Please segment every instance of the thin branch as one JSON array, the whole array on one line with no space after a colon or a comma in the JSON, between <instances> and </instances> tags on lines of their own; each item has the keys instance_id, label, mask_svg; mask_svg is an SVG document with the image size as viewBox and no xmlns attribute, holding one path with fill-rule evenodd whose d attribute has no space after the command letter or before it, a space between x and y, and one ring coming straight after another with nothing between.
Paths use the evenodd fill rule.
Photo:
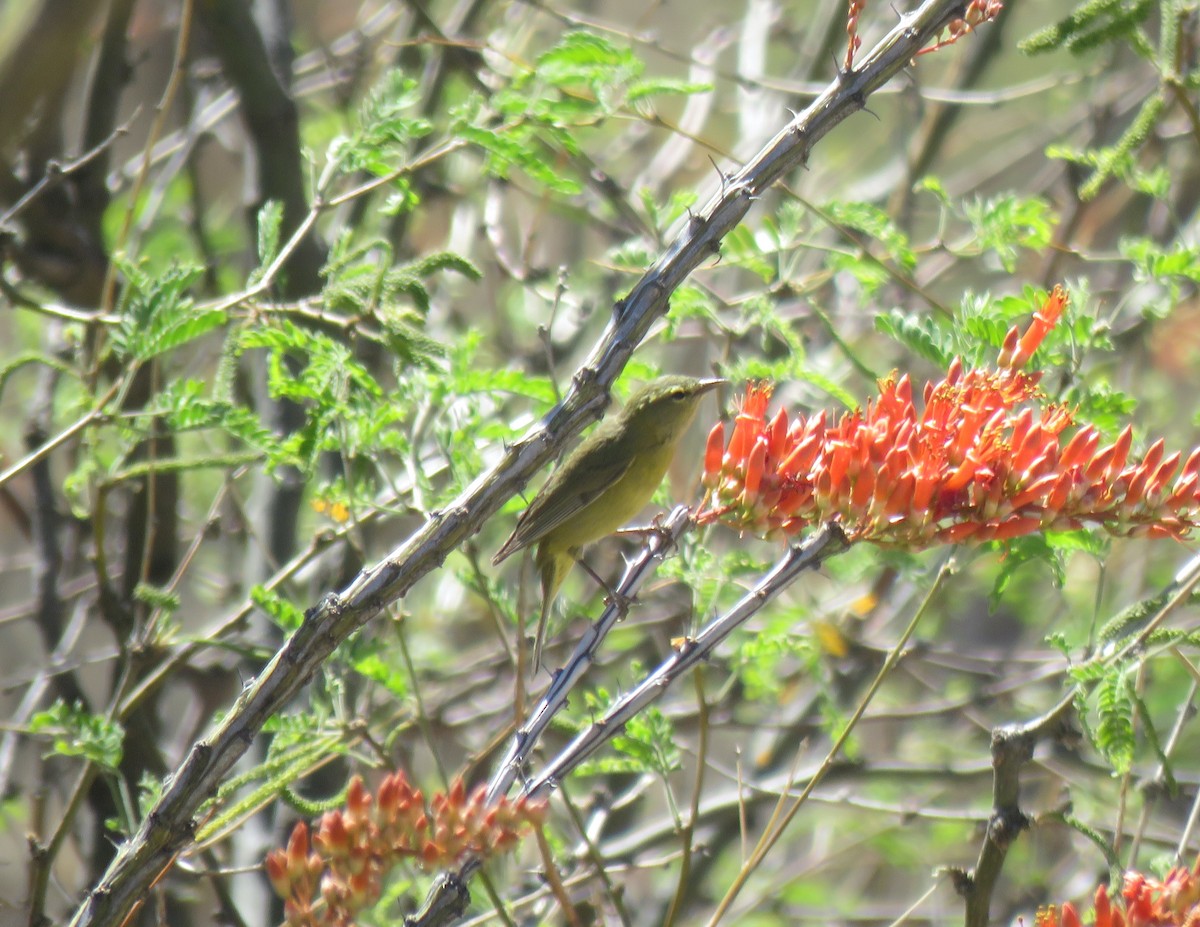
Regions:
<instances>
[{"instance_id":1,"label":"thin branch","mask_svg":"<svg viewBox=\"0 0 1200 927\"><path fill-rule=\"evenodd\" d=\"M1009 848L1018 835L1029 826L1029 819L1019 807L1020 777L1023 766L1032 759L1034 748L1040 740L1058 737L1066 728L1076 696L1071 692L1046 714L1023 725L1009 725L996 728L993 732L991 749L994 773L993 780L993 808L975 870L964 879L961 873L956 881L966 898L965 927L985 927L989 922L990 901Z\"/></svg>"},{"instance_id":2,"label":"thin branch","mask_svg":"<svg viewBox=\"0 0 1200 927\"><path fill-rule=\"evenodd\" d=\"M805 786L785 813L772 820L739 873L716 908L708 923L710 927L715 927L728 912L750 876L778 841L801 808L834 765L851 733L856 727L884 681L898 664L906 650L907 644L949 569L949 558L943 565L927 594L898 640L893 646L855 711L847 721L834 741L817 771L808 780Z\"/></svg>"}]
</instances>

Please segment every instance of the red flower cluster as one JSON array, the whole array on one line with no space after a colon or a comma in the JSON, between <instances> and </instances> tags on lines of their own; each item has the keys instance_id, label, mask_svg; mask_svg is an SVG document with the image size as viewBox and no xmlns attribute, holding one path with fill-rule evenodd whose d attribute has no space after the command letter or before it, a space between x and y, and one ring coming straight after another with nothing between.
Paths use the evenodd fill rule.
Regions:
<instances>
[{"instance_id":1,"label":"red flower cluster","mask_svg":"<svg viewBox=\"0 0 1200 927\"><path fill-rule=\"evenodd\" d=\"M931 53L953 44L981 24L992 20L1002 12L1004 4L1001 0L970 0L962 18L952 20L946 28L946 38L941 39L937 43L918 52L918 56Z\"/></svg>"},{"instance_id":2,"label":"red flower cluster","mask_svg":"<svg viewBox=\"0 0 1200 927\"><path fill-rule=\"evenodd\" d=\"M468 795L462 782L457 779L448 793L436 793L427 811L422 793L410 785L402 771L385 777L374 799L357 775L351 780L345 809L324 814L310 848L308 825L300 821L294 828L286 849L271 851L264 864L273 888L285 901L286 924L290 927L345 927L354 923L354 914L378 900L385 875L397 864L408 860L427 871L448 868L469 854L487 857L513 850L527 831L543 823L548 803L520 798L514 803L502 798L491 806L485 805L485 786Z\"/></svg>"},{"instance_id":3,"label":"red flower cluster","mask_svg":"<svg viewBox=\"0 0 1200 927\"><path fill-rule=\"evenodd\" d=\"M1200 858L1192 868L1174 867L1161 882L1135 872L1126 875L1121 897L1115 904L1108 898L1106 886L1099 886L1095 896L1095 914L1094 927L1194 927L1200 923ZM1059 909L1052 906L1038 911L1035 922L1037 927L1081 927L1081 921L1073 905L1066 903Z\"/></svg>"},{"instance_id":4,"label":"red flower cluster","mask_svg":"<svg viewBox=\"0 0 1200 927\"><path fill-rule=\"evenodd\" d=\"M767 421L770 385L750 386L726 447L723 423L711 430L705 458L705 483L711 498L699 518L766 535L792 535L824 520L838 520L849 538L915 549L939 543L1007 539L1041 530L1073 530L1093 524L1117 535L1181 537L1200 523L1200 449L1193 451L1180 471L1181 454L1165 455L1162 441L1155 442L1139 460L1130 461L1132 430L1127 427L1112 444L1101 447L1098 429L1084 423L1067 439L1063 434L1074 422L1070 410L1046 402L1038 386L1042 373L1021 370L1064 311L1067 294L1057 286L1023 335L1015 326L1005 338L997 369L964 369L956 358L943 380L925 385L919 411L908 376L881 381L879 398L830 425L824 413L791 421L782 409Z\"/></svg>"}]
</instances>

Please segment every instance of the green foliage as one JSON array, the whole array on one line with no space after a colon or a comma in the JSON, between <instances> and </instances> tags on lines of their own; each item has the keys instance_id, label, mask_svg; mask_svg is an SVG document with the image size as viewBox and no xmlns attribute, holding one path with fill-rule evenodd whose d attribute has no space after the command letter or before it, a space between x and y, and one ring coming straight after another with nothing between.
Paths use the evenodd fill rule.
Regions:
<instances>
[{"instance_id":1,"label":"green foliage","mask_svg":"<svg viewBox=\"0 0 1200 927\"><path fill-rule=\"evenodd\" d=\"M1081 54L1102 45L1123 39L1145 49L1149 44L1139 28L1149 17L1155 6L1153 0L1087 0L1074 9L1068 16L1030 36L1020 43L1021 50L1028 55L1042 54L1064 46L1074 54Z\"/></svg>"},{"instance_id":2,"label":"green foliage","mask_svg":"<svg viewBox=\"0 0 1200 927\"><path fill-rule=\"evenodd\" d=\"M828 219L839 226L865 235L882 246L886 257L896 268L891 270L880 262L862 255L832 254L829 262L830 270L847 271L853 274L868 295L873 295L892 280L897 273L908 277L917 267L917 256L907 236L883 210L870 203L842 201L831 201L824 206Z\"/></svg>"},{"instance_id":3,"label":"green foliage","mask_svg":"<svg viewBox=\"0 0 1200 927\"><path fill-rule=\"evenodd\" d=\"M1169 594L1165 592L1133 604L1118 613L1102 626L1098 634L1098 641L1102 644L1111 644L1131 637L1140 632L1147 622L1167 601Z\"/></svg>"},{"instance_id":4,"label":"green foliage","mask_svg":"<svg viewBox=\"0 0 1200 927\"><path fill-rule=\"evenodd\" d=\"M665 203L660 204L650 189L642 188L639 192L639 202L649 224L657 231L662 232L686 215L699 202L699 196L695 191L688 189L673 190Z\"/></svg>"},{"instance_id":5,"label":"green foliage","mask_svg":"<svg viewBox=\"0 0 1200 927\"><path fill-rule=\"evenodd\" d=\"M342 789L325 799L309 799L299 794L295 789L288 787L282 790L279 797L291 808L301 815L310 819L317 818L327 812L335 810L344 805L349 788L348 782Z\"/></svg>"},{"instance_id":6,"label":"green foliage","mask_svg":"<svg viewBox=\"0 0 1200 927\"><path fill-rule=\"evenodd\" d=\"M629 51L594 33L569 32L551 49L539 56L534 66L519 72L509 85L485 100L481 95L472 96L452 112L452 133L487 153L486 170L497 177L506 177L516 168L553 193L575 195L584 187L578 178L556 167L557 152L569 159L580 153L577 129L595 127L633 103L643 104L652 96L665 93L693 94L708 89L701 85L663 79L639 80L644 64Z\"/></svg>"},{"instance_id":7,"label":"green foliage","mask_svg":"<svg viewBox=\"0 0 1200 927\"><path fill-rule=\"evenodd\" d=\"M406 698L411 692L407 674L397 663L394 658L393 649L377 638L361 638L355 640L348 658L353 670L362 676L379 684L398 700Z\"/></svg>"},{"instance_id":8,"label":"green foliage","mask_svg":"<svg viewBox=\"0 0 1200 927\"><path fill-rule=\"evenodd\" d=\"M739 327L754 331L763 343L763 352L738 357L726 367L724 375L733 382L746 382L762 380L778 383L797 382L809 384L849 409L858 408L860 399L811 363L802 337L795 327L780 311L780 307L765 294L747 299L742 306L743 319L739 323Z\"/></svg>"},{"instance_id":9,"label":"green foliage","mask_svg":"<svg viewBox=\"0 0 1200 927\"><path fill-rule=\"evenodd\" d=\"M769 618L767 627L741 640L733 657L731 667L744 686L747 699L756 701L777 698L799 666L811 672L820 670L819 651L814 648L808 636L797 632L794 615L774 615Z\"/></svg>"},{"instance_id":10,"label":"green foliage","mask_svg":"<svg viewBox=\"0 0 1200 927\"><path fill-rule=\"evenodd\" d=\"M72 366L52 356L40 351L26 351L19 354L0 366L0 396L3 396L10 379L19 372L26 368L34 365L47 367L57 371L69 377L78 377L78 372Z\"/></svg>"},{"instance_id":11,"label":"green foliage","mask_svg":"<svg viewBox=\"0 0 1200 927\"><path fill-rule=\"evenodd\" d=\"M1084 201L1095 197L1107 181L1116 177L1134 189L1160 199L1167 196L1168 175L1162 167L1143 169L1135 159L1170 110L1170 89L1195 85L1196 70L1180 74L1178 68L1191 57L1184 51L1190 39L1180 24L1185 17L1175 4L1148 0L1086 0L1057 22L1022 41L1021 49L1031 56L1064 47L1075 56L1124 45L1149 63L1160 85L1143 97L1137 112L1114 143L1080 152L1054 145L1048 154L1091 167L1091 174L1079 189Z\"/></svg>"},{"instance_id":12,"label":"green foliage","mask_svg":"<svg viewBox=\"0 0 1200 927\"><path fill-rule=\"evenodd\" d=\"M568 31L551 47L513 48L506 23L481 10L488 33L412 40L370 91L332 66L335 88L298 96L311 214L264 202L248 237L232 196L206 204L205 174L155 154L144 187L131 192L120 164L109 173L124 195L104 219L111 241L122 241L117 305L86 314L48 299L0 367L0 395L12 411L7 457L21 454L19 420L34 380L54 380L50 462L72 507L64 574L71 596L119 596L137 632L111 650L116 707L168 659L237 659L246 679L261 671L280 639L305 627L305 607L391 554L431 513L443 510L554 404L620 295L663 251L713 185L694 180L710 155L724 176L741 141L729 92L751 92L720 70L717 88L647 74L638 54L599 31ZM722 369L736 397L747 379L773 379L792 410L859 408L891 368L935 380L955 356L969 366L993 365L1006 333L1043 306L1047 293L1025 281L1071 278L1072 306L1032 359L1046 395L1111 436L1130 422L1140 384L1133 345L1200 285L1200 251L1162 229L1185 220L1171 158L1188 114L1175 90L1195 89L1183 21L1150 21L1163 6L1137 0L1089 0L1028 44L1030 52L1126 44L1156 71L1092 127L1112 132L1092 149L1050 149L1086 172L1085 196L1118 178L1155 212L1119 250L1077 234L1095 216L1056 211L1063 185L997 190L972 130L958 127L913 200L894 211L907 189L862 200L871 147L833 135L819 203L804 202L804 184L768 195L670 297L671 309L617 381L616 396L662 369ZM1085 734L1115 772L1183 762L1156 730L1177 692L1134 662L1161 648L1200 648L1200 631L1160 626L1119 665L1108 665L1170 598L1146 592L1171 556L1164 544L1137 569L1105 535L1084 530L961 549L962 583L878 694L888 724L854 736L838 770L850 800L799 815L777 853L824 831L837 866L849 851L910 867L915 844L927 866L974 854L968 823L937 820L942 807L984 807L987 784L967 756L986 756L986 727L1045 709L1073 685ZM229 778L203 810L197 836L216 844L264 807L283 803L309 818L342 802L345 769L395 765L425 774L478 756L468 775L482 778L499 731L527 712L546 675L517 681L512 630L537 611L528 565L490 569L486 556L524 502L517 499L406 597L403 620L376 620L341 644L287 710L265 723L266 760ZM928 553L856 547L757 615L755 627L715 651L703 679L710 712L701 712L685 679L587 765L588 774L683 781L700 724L707 725L706 788L736 766L745 728L812 733L794 758L785 736L772 745L771 770L808 766L844 726L933 569ZM593 694L571 700L578 730L644 674L640 664L743 596L776 556L774 545L717 530L692 533L588 671ZM938 634L963 602L973 607L988 598L1051 638L1064 660L1012 641L1015 668ZM29 725L60 754L117 769L124 733L119 725L58 702ZM330 246L317 293L277 302L300 220ZM830 896L826 874L813 869L781 887L774 902L812 905L815 919L862 914L854 892ZM277 525L259 521L266 476L289 488L299 529L277 549ZM717 117L689 137L670 129L681 100L658 100L713 91ZM1112 587L1088 585L1116 549L1121 593L1147 597L1086 638L1105 619ZM668 179L638 188L656 144L693 146ZM563 598L571 630L582 627L597 587L577 570ZM657 498L666 504L696 471L703 421ZM706 846L718 877L743 862L732 825ZM162 579L135 554L157 552L169 529L182 552ZM750 832L762 825L763 779L738 794ZM178 524L168 529L153 510L139 536L133 519L174 492ZM29 465L10 486L14 513L30 513ZM615 544L600 545L593 562L606 579L620 571ZM1110 822L1081 821L1063 819L1096 845ZM161 682L172 698L193 697L186 672ZM1038 790L1024 790L1021 810L1050 820ZM162 783L145 779L138 797L143 820ZM1093 300L1081 275L1103 262L1106 272ZM871 754L879 745L909 767L899 776ZM402 877L384 888L384 900L421 888ZM769 903L748 916L764 924L784 921ZM43 340L49 319L66 334L61 348ZM538 9L530 37L556 28ZM298 792L324 768L316 800ZM252 603L276 628L243 620ZM371 916L380 923L410 909L397 904ZM522 918L554 918L542 909L513 907ZM137 816L124 794L123 832ZM696 834L709 833L704 794Z\"/></svg>"},{"instance_id":13,"label":"green foliage","mask_svg":"<svg viewBox=\"0 0 1200 927\"><path fill-rule=\"evenodd\" d=\"M956 356L967 368L994 367L1006 333L1015 324L1026 324L1033 313L1041 308L1047 296L1046 292L1027 286L1020 296L1013 295L993 297L987 294L964 293L959 310L951 317L928 313L905 312L895 309L875 316L876 329L892 338L917 355L931 362L938 370L945 370Z\"/></svg>"},{"instance_id":14,"label":"green foliage","mask_svg":"<svg viewBox=\"0 0 1200 927\"><path fill-rule=\"evenodd\" d=\"M593 32L573 31L563 35L555 47L540 55L533 71L513 83L512 92L515 97L530 89L531 84L539 84L558 92L536 98L539 115L555 115L560 123L570 125L574 116L590 120L596 112L590 104L597 104L599 112L610 116L626 103L665 93L692 94L711 89L708 85L683 82L659 77L643 81L644 63L630 51ZM563 108L553 109L554 102Z\"/></svg>"},{"instance_id":15,"label":"green foliage","mask_svg":"<svg viewBox=\"0 0 1200 927\"><path fill-rule=\"evenodd\" d=\"M1133 175L1132 159L1135 152L1144 146L1167 109L1167 100L1162 96L1153 96L1146 99L1134 120L1114 145L1098 149L1089 156L1096 160L1093 175L1080 187L1080 196L1085 200L1095 197L1109 177L1120 174Z\"/></svg>"},{"instance_id":16,"label":"green foliage","mask_svg":"<svg viewBox=\"0 0 1200 927\"><path fill-rule=\"evenodd\" d=\"M614 749L626 758L625 769L631 772L651 772L664 779L672 773L681 768L681 752L675 741L674 727L668 717L657 708L650 707L632 718L626 726L624 733L613 738L612 744Z\"/></svg>"},{"instance_id":17,"label":"green foliage","mask_svg":"<svg viewBox=\"0 0 1200 927\"><path fill-rule=\"evenodd\" d=\"M267 381L271 397L292 401L304 409L305 422L281 442L282 453L311 473L320 453L334 451L351 461L387 450L402 454L408 443L396 425L407 417L408 404L402 391L387 392L343 342L285 319L273 326L242 330L238 340L238 352L259 348L268 350Z\"/></svg>"},{"instance_id":18,"label":"green foliage","mask_svg":"<svg viewBox=\"0 0 1200 927\"><path fill-rule=\"evenodd\" d=\"M122 320L111 332L113 350L122 361L144 361L179 348L185 344L224 325L228 319L224 311L196 307L187 293L202 273L200 268L173 266L157 273L147 271L128 261L119 261L118 265L125 279L119 311Z\"/></svg>"},{"instance_id":19,"label":"green foliage","mask_svg":"<svg viewBox=\"0 0 1200 927\"><path fill-rule=\"evenodd\" d=\"M1070 408L1076 410L1077 419L1095 425L1103 435L1114 436L1128 424L1137 406L1136 398L1111 386L1100 373L1089 377L1076 379L1062 392L1062 401Z\"/></svg>"},{"instance_id":20,"label":"green foliage","mask_svg":"<svg viewBox=\"0 0 1200 927\"><path fill-rule=\"evenodd\" d=\"M397 185L400 196L410 208L416 204L415 195L402 179L393 175L401 158L409 153L412 143L430 134L434 130L429 120L418 114L422 99L418 82L398 68L387 72L366 96L359 109L357 131L338 152L345 157L341 167L348 172L364 170L378 176L389 176ZM388 214L396 214L397 193L393 196Z\"/></svg>"},{"instance_id":21,"label":"green foliage","mask_svg":"<svg viewBox=\"0 0 1200 927\"><path fill-rule=\"evenodd\" d=\"M160 610L169 615L174 613L179 609L181 602L180 596L175 592L170 591L144 583L139 583L134 589L134 598L138 601Z\"/></svg>"},{"instance_id":22,"label":"green foliage","mask_svg":"<svg viewBox=\"0 0 1200 927\"><path fill-rule=\"evenodd\" d=\"M210 398L210 384L191 378L181 378L168 383L154 397L147 411L147 419L159 417L177 434L217 429L248 447L263 453L269 469L297 461L288 456L277 437L251 409L228 400Z\"/></svg>"},{"instance_id":23,"label":"green foliage","mask_svg":"<svg viewBox=\"0 0 1200 927\"><path fill-rule=\"evenodd\" d=\"M1132 263L1135 269L1135 279L1140 283L1150 283L1154 286L1143 288L1150 291L1143 303L1143 313L1154 318L1166 318L1185 296L1195 294L1200 280L1200 248L1177 240L1165 245L1145 237L1128 237L1121 240L1120 250L1123 257Z\"/></svg>"},{"instance_id":24,"label":"green foliage","mask_svg":"<svg viewBox=\"0 0 1200 927\"><path fill-rule=\"evenodd\" d=\"M1118 776L1129 772L1138 754L1139 735L1162 770L1168 788L1174 787L1171 759L1164 750L1155 723L1142 697L1135 691L1133 678L1136 667L1128 658L1112 659L1111 652L1120 653L1126 638L1101 651L1095 660L1074 665L1069 672L1076 685L1076 710L1085 735ZM1130 634L1136 633L1136 628L1130 628Z\"/></svg>"},{"instance_id":25,"label":"green foliage","mask_svg":"<svg viewBox=\"0 0 1200 927\"><path fill-rule=\"evenodd\" d=\"M764 283L768 283L776 278L776 268L763 252L750 230L744 227L738 227L731 232L722 244L721 253L722 263L742 268L756 276Z\"/></svg>"},{"instance_id":26,"label":"green foliage","mask_svg":"<svg viewBox=\"0 0 1200 927\"><path fill-rule=\"evenodd\" d=\"M1108 550L1109 540L1097 531L1080 530L1075 532L1044 532L990 545L992 552L1000 554L1000 567L989 595L989 607L994 610L1024 566L1038 564L1048 568L1055 586L1061 588L1065 582L1068 559L1072 553L1082 552L1102 560Z\"/></svg>"},{"instance_id":27,"label":"green foliage","mask_svg":"<svg viewBox=\"0 0 1200 927\"><path fill-rule=\"evenodd\" d=\"M143 773L138 784L138 821L143 820L161 797L165 786L164 781L148 773Z\"/></svg>"},{"instance_id":28,"label":"green foliage","mask_svg":"<svg viewBox=\"0 0 1200 927\"><path fill-rule=\"evenodd\" d=\"M261 271L271 264L278 256L281 244L281 231L283 216L283 205L278 201L271 200L263 204L259 211L256 224L257 234L257 254ZM255 279L253 274L251 280Z\"/></svg>"},{"instance_id":29,"label":"green foliage","mask_svg":"<svg viewBox=\"0 0 1200 927\"><path fill-rule=\"evenodd\" d=\"M1111 843L1099 832L1094 828L1090 827L1074 815L1065 814L1060 817L1063 823L1082 835L1092 843L1101 854L1114 874L1122 873L1125 868L1120 859L1114 852Z\"/></svg>"},{"instance_id":30,"label":"green foliage","mask_svg":"<svg viewBox=\"0 0 1200 927\"><path fill-rule=\"evenodd\" d=\"M955 355L955 328L944 324L934 317L926 314L917 315L892 308L889 312L876 315L875 324L877 330L895 340L918 356L931 362L940 369L947 367Z\"/></svg>"},{"instance_id":31,"label":"green foliage","mask_svg":"<svg viewBox=\"0 0 1200 927\"><path fill-rule=\"evenodd\" d=\"M622 732L613 738L614 753L600 754L580 766L577 774L587 776L625 773L652 774L664 778L680 768L681 752L675 741L675 731L671 720L656 707L651 706L631 719ZM613 694L605 688L599 687L584 694L584 709L587 714L583 719L561 715L555 720L558 726L581 732L598 713L606 709L614 700ZM635 664L629 669L640 677L641 664Z\"/></svg>"},{"instance_id":32,"label":"green foliage","mask_svg":"<svg viewBox=\"0 0 1200 927\"><path fill-rule=\"evenodd\" d=\"M426 334L425 327L430 306L429 278L443 271L453 271L472 280L479 280L480 271L466 259L452 253L432 253L404 265L392 264L391 246L381 238L355 244L347 233L338 239L323 272L327 280L322 298L329 309L348 318L365 316L379 323L382 330L379 337L401 368L435 366L445 354L445 347Z\"/></svg>"},{"instance_id":33,"label":"green foliage","mask_svg":"<svg viewBox=\"0 0 1200 927\"><path fill-rule=\"evenodd\" d=\"M1098 720L1094 729L1096 746L1117 774L1125 774L1132 765L1136 744L1133 725L1134 699L1126 667L1117 664L1101 679L1096 689L1096 708Z\"/></svg>"},{"instance_id":34,"label":"green foliage","mask_svg":"<svg viewBox=\"0 0 1200 927\"><path fill-rule=\"evenodd\" d=\"M984 252L992 252L998 257L1005 271L1011 273L1015 270L1017 258L1021 250L1041 252L1048 246L1052 238L1055 219L1049 204L1040 198L1006 194L1000 196L970 201L964 208L964 215L973 226L979 247Z\"/></svg>"},{"instance_id":35,"label":"green foliage","mask_svg":"<svg viewBox=\"0 0 1200 927\"><path fill-rule=\"evenodd\" d=\"M60 698L49 709L38 712L30 719L30 733L52 737L52 753L65 757L81 757L110 772L116 772L120 764L123 751L124 731L122 726L101 715L88 712L80 704L68 705Z\"/></svg>"},{"instance_id":36,"label":"green foliage","mask_svg":"<svg viewBox=\"0 0 1200 927\"><path fill-rule=\"evenodd\" d=\"M301 626L304 620L304 613L288 600L279 594L260 585L255 585L250 592L250 600L276 624L287 633L293 632Z\"/></svg>"},{"instance_id":37,"label":"green foliage","mask_svg":"<svg viewBox=\"0 0 1200 927\"><path fill-rule=\"evenodd\" d=\"M1167 200L1170 193L1170 172L1161 165L1140 166L1132 150L1118 151L1114 149L1082 149L1060 144L1047 146L1046 153L1047 158L1062 160L1091 170L1093 177L1105 178L1111 175L1119 179L1131 189L1159 200Z\"/></svg>"},{"instance_id":38,"label":"green foliage","mask_svg":"<svg viewBox=\"0 0 1200 927\"><path fill-rule=\"evenodd\" d=\"M226 780L206 809L210 814L197 832L197 840L209 839L238 824L273 799L285 795L291 800L304 801L295 795L294 784L335 755L343 753L345 748L340 735L327 733L285 743L279 737L274 741L265 761L251 769L233 776Z\"/></svg>"}]
</instances>

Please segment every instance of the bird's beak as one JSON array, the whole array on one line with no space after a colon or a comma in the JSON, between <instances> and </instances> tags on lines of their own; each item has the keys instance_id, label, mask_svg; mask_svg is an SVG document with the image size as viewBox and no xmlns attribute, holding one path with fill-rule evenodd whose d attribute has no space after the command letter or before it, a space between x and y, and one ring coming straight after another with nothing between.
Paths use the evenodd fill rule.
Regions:
<instances>
[{"instance_id":1,"label":"bird's beak","mask_svg":"<svg viewBox=\"0 0 1200 927\"><path fill-rule=\"evenodd\" d=\"M724 378L711 378L700 380L697 392L701 394L708 392L717 387L728 384L728 380Z\"/></svg>"}]
</instances>

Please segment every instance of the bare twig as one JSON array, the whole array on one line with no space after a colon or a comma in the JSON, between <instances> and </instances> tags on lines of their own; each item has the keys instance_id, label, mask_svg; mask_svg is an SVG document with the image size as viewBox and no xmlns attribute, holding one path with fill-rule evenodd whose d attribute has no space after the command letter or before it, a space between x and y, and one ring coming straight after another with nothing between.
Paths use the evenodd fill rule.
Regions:
<instances>
[{"instance_id":1,"label":"bare twig","mask_svg":"<svg viewBox=\"0 0 1200 927\"><path fill-rule=\"evenodd\" d=\"M65 162L52 161L48 163L44 175L32 186L10 207L0 215L0 229L9 225L42 196L75 174L94 169L96 162L102 162L115 142L125 134L133 118L77 157Z\"/></svg>"},{"instance_id":2,"label":"bare twig","mask_svg":"<svg viewBox=\"0 0 1200 927\"><path fill-rule=\"evenodd\" d=\"M721 922L740 893L750 875L754 872L775 845L816 788L833 768L845 744L885 680L899 663L905 652L909 641L949 569L953 557L948 557L927 594L878 671L855 711L843 726L838 736L831 745L819 767L785 811L780 803L766 829L710 918L708 927L714 927Z\"/></svg>"},{"instance_id":3,"label":"bare twig","mask_svg":"<svg viewBox=\"0 0 1200 927\"><path fill-rule=\"evenodd\" d=\"M999 727L993 731L991 748L993 765L993 808L975 870L968 875L957 873L956 883L966 899L965 927L984 927L988 924L991 897L1009 848L1020 832L1028 827L1029 819L1019 807L1020 775L1022 767L1032 758L1034 749L1039 740L1057 737L1063 732L1068 722L1074 701L1074 693L1069 693L1052 709L1044 715L1025 724Z\"/></svg>"}]
</instances>

